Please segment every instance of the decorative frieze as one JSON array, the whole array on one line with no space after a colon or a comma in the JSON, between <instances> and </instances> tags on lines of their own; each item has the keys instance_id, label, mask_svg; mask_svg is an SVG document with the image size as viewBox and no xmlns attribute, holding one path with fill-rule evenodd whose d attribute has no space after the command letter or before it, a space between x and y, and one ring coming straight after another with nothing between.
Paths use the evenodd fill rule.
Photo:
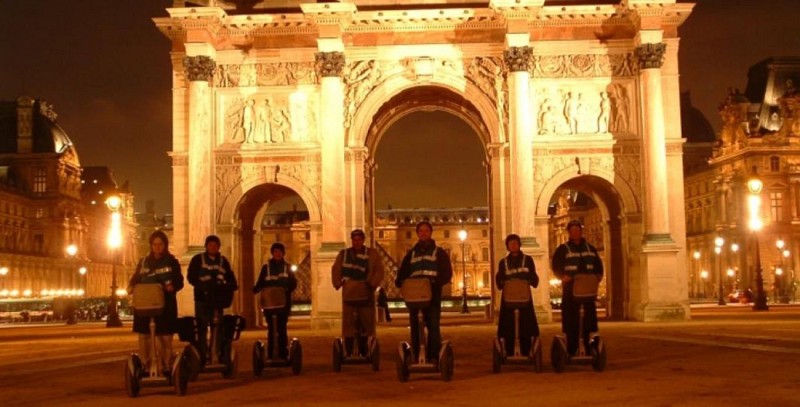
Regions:
<instances>
[{"instance_id":1,"label":"decorative frieze","mask_svg":"<svg viewBox=\"0 0 800 407\"><path fill-rule=\"evenodd\" d=\"M634 54L606 54L602 55L590 54L578 54L576 55L537 55L532 57L531 68L531 75L535 78L580 78L603 77L620 77L633 76L635 72L635 66L633 62Z\"/></svg>"}]
</instances>

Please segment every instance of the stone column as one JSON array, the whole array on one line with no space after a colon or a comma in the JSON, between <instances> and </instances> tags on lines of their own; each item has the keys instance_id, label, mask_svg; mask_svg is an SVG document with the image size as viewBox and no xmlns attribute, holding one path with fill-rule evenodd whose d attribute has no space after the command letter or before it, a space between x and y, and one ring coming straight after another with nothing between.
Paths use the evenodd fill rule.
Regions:
<instances>
[{"instance_id":1,"label":"stone column","mask_svg":"<svg viewBox=\"0 0 800 407\"><path fill-rule=\"evenodd\" d=\"M790 197L789 201L791 206L792 212L792 222L794 223L800 221L800 211L798 211L798 207L800 204L800 199L798 199L798 193L800 190L798 187L798 180L791 177L790 182Z\"/></svg>"},{"instance_id":2,"label":"stone column","mask_svg":"<svg viewBox=\"0 0 800 407\"><path fill-rule=\"evenodd\" d=\"M511 46L504 53L505 63L509 70L507 78L509 93L509 134L510 156L512 169L511 174L512 217L511 221L513 233L529 238L533 237L534 227L533 217L535 212L533 194L533 184L532 123L530 119L530 76L529 71L532 52L531 48L527 46Z\"/></svg>"},{"instance_id":3,"label":"stone column","mask_svg":"<svg viewBox=\"0 0 800 407\"><path fill-rule=\"evenodd\" d=\"M637 58L640 71L640 90L643 106L643 117L644 143L643 148L645 200L645 240L649 242L673 242L670 234L668 202L666 153L665 136L665 126L661 68L666 50L666 43L643 43L634 50Z\"/></svg>"},{"instance_id":4,"label":"stone column","mask_svg":"<svg viewBox=\"0 0 800 407\"><path fill-rule=\"evenodd\" d=\"M336 328L341 323L341 303L339 295L332 287L330 269L339 251L345 247L345 224L346 216L345 199L344 146L345 142L344 127L344 86L342 75L345 63L344 53L340 51L319 52L315 55L317 68L320 78L320 126L326 130L320 136L321 152L321 209L322 215L321 246L314 259L315 269L312 273L312 325L315 329Z\"/></svg>"},{"instance_id":5,"label":"stone column","mask_svg":"<svg viewBox=\"0 0 800 407\"><path fill-rule=\"evenodd\" d=\"M211 152L212 142L211 137L212 101L209 83L212 79L216 64L209 56L186 56L183 61L186 77L189 82L189 138L188 149L189 189L188 193L191 198L188 203L188 246L202 245L206 236L212 232L212 223L211 210L212 202L211 191L212 179Z\"/></svg>"},{"instance_id":6,"label":"stone column","mask_svg":"<svg viewBox=\"0 0 800 407\"><path fill-rule=\"evenodd\" d=\"M214 60L207 55L185 56L183 63L186 78L189 83L189 115L187 160L188 194L187 234L186 238L187 250L180 259L183 267L187 267L192 256L203 251L204 238L213 232L212 215L212 190L213 182L211 156L212 140L211 132L212 124L212 99L209 83L212 79L216 65ZM194 315L192 290L182 290L177 294L179 315ZM187 54L190 49L187 43Z\"/></svg>"}]
</instances>

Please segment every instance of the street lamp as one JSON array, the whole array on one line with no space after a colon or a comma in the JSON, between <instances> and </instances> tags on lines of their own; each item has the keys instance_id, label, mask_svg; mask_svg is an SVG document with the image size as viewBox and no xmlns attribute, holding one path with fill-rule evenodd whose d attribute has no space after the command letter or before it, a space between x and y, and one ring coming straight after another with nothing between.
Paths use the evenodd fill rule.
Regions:
<instances>
[{"instance_id":1,"label":"street lamp","mask_svg":"<svg viewBox=\"0 0 800 407\"><path fill-rule=\"evenodd\" d=\"M468 234L466 230L463 229L458 232L458 236L461 242L462 256L462 308L461 313L464 314L470 313L467 304L467 294L466 271L466 263L465 242L468 236Z\"/></svg>"},{"instance_id":2,"label":"street lamp","mask_svg":"<svg viewBox=\"0 0 800 407\"><path fill-rule=\"evenodd\" d=\"M108 309L108 314L106 323L106 327L122 327L122 323L119 317L117 302L117 288L116 265L118 261L119 250L122 244L121 215L119 211L122 203L121 199L117 195L112 195L107 198L105 202L108 208L111 212L111 222L107 242L107 244L113 255L111 293Z\"/></svg>"},{"instance_id":3,"label":"street lamp","mask_svg":"<svg viewBox=\"0 0 800 407\"><path fill-rule=\"evenodd\" d=\"M698 250L693 252L693 257L695 261L695 266L692 280L691 285L691 297L695 297L697 293L696 287L697 283L696 279L699 274L700 266L700 261L701 254Z\"/></svg>"},{"instance_id":4,"label":"street lamp","mask_svg":"<svg viewBox=\"0 0 800 407\"><path fill-rule=\"evenodd\" d=\"M723 282L722 267L721 256L722 248L724 244L724 239L721 237L717 237L715 240L715 246L714 250L717 256L718 282L718 305L727 305L724 298L723 287Z\"/></svg>"},{"instance_id":5,"label":"street lamp","mask_svg":"<svg viewBox=\"0 0 800 407\"><path fill-rule=\"evenodd\" d=\"M709 275L708 271L704 270L703 269L700 273L700 277L702 280L702 297L705 298L706 296L706 290L707 280L709 276Z\"/></svg>"},{"instance_id":6,"label":"street lamp","mask_svg":"<svg viewBox=\"0 0 800 407\"><path fill-rule=\"evenodd\" d=\"M88 285L86 279L86 275L88 271L87 267L83 266L81 266L78 271L81 277L81 290L84 294L80 294L83 295L89 290L88 289Z\"/></svg>"},{"instance_id":7,"label":"street lamp","mask_svg":"<svg viewBox=\"0 0 800 407\"><path fill-rule=\"evenodd\" d=\"M752 309L758 311L768 310L766 295L764 291L762 269L761 264L759 242L757 232L763 227L763 223L760 217L760 211L761 199L760 194L763 187L763 183L755 174L755 167L754 173L747 184L750 194L748 198L749 216L749 226L755 241L755 261L756 281L757 295Z\"/></svg>"}]
</instances>

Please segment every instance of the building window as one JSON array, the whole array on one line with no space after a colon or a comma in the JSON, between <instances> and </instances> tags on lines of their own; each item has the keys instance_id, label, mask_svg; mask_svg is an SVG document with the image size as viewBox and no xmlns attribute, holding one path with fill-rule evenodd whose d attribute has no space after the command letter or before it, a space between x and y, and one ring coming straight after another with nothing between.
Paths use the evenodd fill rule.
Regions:
<instances>
[{"instance_id":1,"label":"building window","mask_svg":"<svg viewBox=\"0 0 800 407\"><path fill-rule=\"evenodd\" d=\"M482 237L486 238L487 236L488 238L488 230L484 229L482 231Z\"/></svg>"},{"instance_id":2,"label":"building window","mask_svg":"<svg viewBox=\"0 0 800 407\"><path fill-rule=\"evenodd\" d=\"M780 170L780 158L776 156L772 156L771 158L770 156L770 170L773 172L779 172Z\"/></svg>"},{"instance_id":3,"label":"building window","mask_svg":"<svg viewBox=\"0 0 800 407\"><path fill-rule=\"evenodd\" d=\"M782 192L770 192L770 200L771 220L777 222L783 221L782 198Z\"/></svg>"},{"instance_id":4,"label":"building window","mask_svg":"<svg viewBox=\"0 0 800 407\"><path fill-rule=\"evenodd\" d=\"M450 232L449 230L445 230L444 233L444 237L445 239L449 239L450 237Z\"/></svg>"},{"instance_id":5,"label":"building window","mask_svg":"<svg viewBox=\"0 0 800 407\"><path fill-rule=\"evenodd\" d=\"M309 241L310 239L310 232L305 232L304 237L306 241Z\"/></svg>"},{"instance_id":6,"label":"building window","mask_svg":"<svg viewBox=\"0 0 800 407\"><path fill-rule=\"evenodd\" d=\"M384 239L384 231L382 230L381 229L378 233L378 238L380 239Z\"/></svg>"},{"instance_id":7,"label":"building window","mask_svg":"<svg viewBox=\"0 0 800 407\"><path fill-rule=\"evenodd\" d=\"M411 231L406 231L405 236L406 239L410 239L412 238L412 234Z\"/></svg>"},{"instance_id":8,"label":"building window","mask_svg":"<svg viewBox=\"0 0 800 407\"><path fill-rule=\"evenodd\" d=\"M482 261L487 262L489 261L489 249L488 247L484 247L481 249L482 257Z\"/></svg>"},{"instance_id":9,"label":"building window","mask_svg":"<svg viewBox=\"0 0 800 407\"><path fill-rule=\"evenodd\" d=\"M485 272L483 273L482 274L483 286L485 287L489 287L490 285L489 277L489 273Z\"/></svg>"},{"instance_id":10,"label":"building window","mask_svg":"<svg viewBox=\"0 0 800 407\"><path fill-rule=\"evenodd\" d=\"M41 168L34 171L33 180L33 192L40 194L46 192L47 186L47 177L46 170Z\"/></svg>"},{"instance_id":11,"label":"building window","mask_svg":"<svg viewBox=\"0 0 800 407\"><path fill-rule=\"evenodd\" d=\"M36 210L35 217L36 219L40 219L44 217L44 209L42 208L37 208Z\"/></svg>"}]
</instances>

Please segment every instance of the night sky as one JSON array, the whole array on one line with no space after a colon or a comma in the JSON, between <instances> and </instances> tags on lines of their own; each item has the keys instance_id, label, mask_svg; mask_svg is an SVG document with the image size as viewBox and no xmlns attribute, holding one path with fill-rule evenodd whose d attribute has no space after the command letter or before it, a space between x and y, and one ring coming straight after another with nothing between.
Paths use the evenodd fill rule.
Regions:
<instances>
[{"instance_id":1,"label":"night sky","mask_svg":"<svg viewBox=\"0 0 800 407\"><path fill-rule=\"evenodd\" d=\"M146 199L154 199L159 213L171 211L171 165L165 151L171 150L171 112L169 42L156 29L150 18L166 15L172 0L0 0L0 99L11 101L22 94L49 100L59 115L58 121L76 144L82 164L111 166L120 182L129 179L140 211ZM680 60L682 90L691 90L693 104L704 113L717 130L720 122L716 110L730 86L745 89L748 67L771 56L800 56L800 3L796 0L700 0L693 14L682 27ZM484 169L474 158L484 155L476 136L467 134L470 130L456 119L439 114L430 119L411 116L387 135L379 148L378 207L428 206L435 207L486 205ZM447 158L436 167L425 166L434 159L419 152L420 145ZM427 191L439 191L430 199L414 200ZM410 191L401 185L410 180L417 188ZM409 161L409 157L420 157L420 162Z\"/></svg>"}]
</instances>

